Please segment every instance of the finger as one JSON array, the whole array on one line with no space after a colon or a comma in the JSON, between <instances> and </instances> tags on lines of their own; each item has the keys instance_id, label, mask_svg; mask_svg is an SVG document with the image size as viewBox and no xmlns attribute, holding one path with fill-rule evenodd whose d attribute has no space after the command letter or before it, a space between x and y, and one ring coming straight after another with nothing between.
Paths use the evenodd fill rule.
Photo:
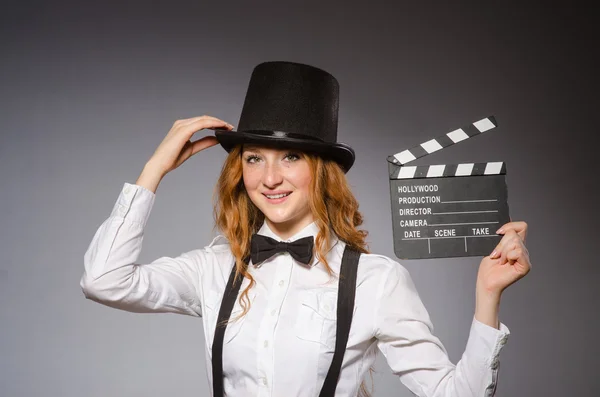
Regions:
<instances>
[{"instance_id":1,"label":"finger","mask_svg":"<svg viewBox=\"0 0 600 397\"><path fill-rule=\"evenodd\" d=\"M178 135L181 130L188 126L193 125L199 122L205 121L211 122L217 125L221 128L232 129L234 126L222 120L211 116L204 115L202 116L185 119L176 120L173 125L173 126L169 132L171 134L176 134ZM206 127L202 127L198 129L205 128L210 128L212 124L210 124ZM222 126L225 125L225 127Z\"/></svg>"},{"instance_id":2,"label":"finger","mask_svg":"<svg viewBox=\"0 0 600 397\"><path fill-rule=\"evenodd\" d=\"M522 221L513 221L505 224L499 228L496 232L498 234L505 234L508 230L513 230L519 234L523 240L525 240L527 233L528 229L528 225L526 222Z\"/></svg>"},{"instance_id":3,"label":"finger","mask_svg":"<svg viewBox=\"0 0 600 397\"><path fill-rule=\"evenodd\" d=\"M185 120L182 124L183 125L188 125L192 123L196 122L200 120L212 120L218 122L224 122L229 125L232 125L228 123L227 123L223 120L212 116L204 115L202 116L196 117Z\"/></svg>"},{"instance_id":4,"label":"finger","mask_svg":"<svg viewBox=\"0 0 600 397\"><path fill-rule=\"evenodd\" d=\"M515 258L509 258L509 254L510 252L512 256L513 255L512 253L517 250L519 245L517 243L511 242L510 243L506 245L506 247L502 250L499 262L500 265L503 265L509 262L510 259L517 259Z\"/></svg>"},{"instance_id":5,"label":"finger","mask_svg":"<svg viewBox=\"0 0 600 397\"><path fill-rule=\"evenodd\" d=\"M200 151L212 146L215 146L218 142L215 136L205 136L193 142L191 148L191 155L193 155L199 152Z\"/></svg>"},{"instance_id":6,"label":"finger","mask_svg":"<svg viewBox=\"0 0 600 397\"><path fill-rule=\"evenodd\" d=\"M516 264L521 265L514 269L523 275L527 274L531 270L532 266L526 249L523 247L518 247L512 250L507 253L507 259L512 266Z\"/></svg>"},{"instance_id":7,"label":"finger","mask_svg":"<svg viewBox=\"0 0 600 397\"><path fill-rule=\"evenodd\" d=\"M199 116L195 117L182 119L178 119L173 123L173 127L172 130L174 130L182 126L189 124L189 123L197 120L206 116Z\"/></svg>"},{"instance_id":8,"label":"finger","mask_svg":"<svg viewBox=\"0 0 600 397\"><path fill-rule=\"evenodd\" d=\"M195 121L199 119L211 119L220 120L215 117L207 115L203 115L201 116L196 116L189 118L185 118L179 119L174 122L174 124L179 125L189 124L189 122L191 122Z\"/></svg>"},{"instance_id":9,"label":"finger","mask_svg":"<svg viewBox=\"0 0 600 397\"><path fill-rule=\"evenodd\" d=\"M506 259L509 261L513 261L513 262L518 260L522 257L523 253L522 248L515 244L506 254Z\"/></svg>"},{"instance_id":10,"label":"finger","mask_svg":"<svg viewBox=\"0 0 600 397\"><path fill-rule=\"evenodd\" d=\"M501 234L506 231L510 229L514 230L518 232L522 231L527 229L528 226L526 222L522 221L513 221L506 223L500 227L496 232Z\"/></svg>"},{"instance_id":11,"label":"finger","mask_svg":"<svg viewBox=\"0 0 600 397\"><path fill-rule=\"evenodd\" d=\"M490 255L491 260L492 259L496 259L500 257L504 246L512 239L518 236L514 230L508 230L503 236Z\"/></svg>"},{"instance_id":12,"label":"finger","mask_svg":"<svg viewBox=\"0 0 600 397\"><path fill-rule=\"evenodd\" d=\"M182 134L187 141L192 137L194 133L207 128L221 127L231 129L234 127L232 125L222 120L217 119L205 118L201 118L197 120L189 123L190 124L178 126L178 134Z\"/></svg>"}]
</instances>

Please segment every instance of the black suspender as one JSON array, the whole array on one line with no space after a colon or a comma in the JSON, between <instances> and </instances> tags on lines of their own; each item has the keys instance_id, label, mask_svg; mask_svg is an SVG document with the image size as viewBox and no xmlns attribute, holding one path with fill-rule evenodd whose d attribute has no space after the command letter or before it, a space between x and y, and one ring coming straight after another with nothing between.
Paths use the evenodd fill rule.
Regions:
<instances>
[{"instance_id":1,"label":"black suspender","mask_svg":"<svg viewBox=\"0 0 600 397\"><path fill-rule=\"evenodd\" d=\"M354 308L355 294L358 264L360 252L352 250L346 246L343 254L340 273L337 302L337 317L336 340L334 356L322 388L319 397L330 397L334 396L348 339Z\"/></svg>"},{"instance_id":2,"label":"black suspender","mask_svg":"<svg viewBox=\"0 0 600 397\"><path fill-rule=\"evenodd\" d=\"M346 245L343 253L338 284L336 338L335 350L331 364L320 393L318 397L330 397L334 396L348 339L354 308L357 270L360 253ZM223 350L224 333L229 319L243 280L242 276L235 278L236 267L234 266L230 274L218 315L213 341L212 354L213 397L224 397L222 356ZM249 258L244 262L248 263Z\"/></svg>"},{"instance_id":3,"label":"black suspender","mask_svg":"<svg viewBox=\"0 0 600 397\"><path fill-rule=\"evenodd\" d=\"M224 322L229 320L238 294L243 280L242 274L236 280L235 276L236 266L234 265L230 274L228 282L225 288L224 296L222 300L218 315L213 341L212 352L213 397L224 397L223 374L222 359L224 335L227 324ZM246 258L244 262L249 264L249 258Z\"/></svg>"}]
</instances>

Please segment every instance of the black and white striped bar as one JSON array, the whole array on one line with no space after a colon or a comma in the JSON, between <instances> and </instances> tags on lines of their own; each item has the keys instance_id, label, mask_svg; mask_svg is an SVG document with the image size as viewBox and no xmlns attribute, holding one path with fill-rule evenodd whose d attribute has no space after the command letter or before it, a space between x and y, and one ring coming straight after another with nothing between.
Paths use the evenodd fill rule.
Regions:
<instances>
[{"instance_id":1,"label":"black and white striped bar","mask_svg":"<svg viewBox=\"0 0 600 397\"><path fill-rule=\"evenodd\" d=\"M487 162L485 163L467 163L447 165L406 166L392 165L389 166L390 172L390 179L409 179L424 178L447 177L475 176L490 175L501 175L506 174L506 166L504 162Z\"/></svg>"},{"instance_id":2,"label":"black and white striped bar","mask_svg":"<svg viewBox=\"0 0 600 397\"><path fill-rule=\"evenodd\" d=\"M396 165L404 165L414 160L455 144L462 141L473 137L497 127L497 123L494 116L489 116L466 126L462 127L436 138L432 139L421 144L388 157L389 162Z\"/></svg>"}]
</instances>

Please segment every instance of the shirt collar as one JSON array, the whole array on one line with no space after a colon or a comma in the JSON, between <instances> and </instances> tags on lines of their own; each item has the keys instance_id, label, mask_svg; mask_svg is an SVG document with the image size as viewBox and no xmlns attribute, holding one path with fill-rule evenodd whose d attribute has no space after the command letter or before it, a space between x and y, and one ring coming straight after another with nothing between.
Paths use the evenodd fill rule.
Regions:
<instances>
[{"instance_id":1,"label":"shirt collar","mask_svg":"<svg viewBox=\"0 0 600 397\"><path fill-rule=\"evenodd\" d=\"M318 227L315 221L306 226L287 240L283 240L270 229L266 221L265 221L257 233L258 234L273 238L278 241L292 242L304 237L313 236L316 244L316 237L319 231ZM338 242L338 237L330 227L330 233L331 239L329 248L326 253L330 251ZM316 253L313 257L309 266L312 267L319 263L318 258L317 260Z\"/></svg>"}]
</instances>

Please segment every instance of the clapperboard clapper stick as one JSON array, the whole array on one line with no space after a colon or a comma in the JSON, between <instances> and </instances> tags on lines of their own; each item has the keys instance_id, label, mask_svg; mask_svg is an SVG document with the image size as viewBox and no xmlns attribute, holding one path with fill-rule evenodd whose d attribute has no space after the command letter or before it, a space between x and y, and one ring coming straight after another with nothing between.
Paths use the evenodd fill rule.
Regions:
<instances>
[{"instance_id":1,"label":"clapperboard clapper stick","mask_svg":"<svg viewBox=\"0 0 600 397\"><path fill-rule=\"evenodd\" d=\"M396 256L401 259L415 259L474 256L485 256L490 254L502 237L495 233L498 228L510 220L507 199L506 166L503 162L467 163L448 165L406 166L409 162L490 130L498 126L494 117L490 116L409 149L388 157L394 248Z\"/></svg>"}]
</instances>

